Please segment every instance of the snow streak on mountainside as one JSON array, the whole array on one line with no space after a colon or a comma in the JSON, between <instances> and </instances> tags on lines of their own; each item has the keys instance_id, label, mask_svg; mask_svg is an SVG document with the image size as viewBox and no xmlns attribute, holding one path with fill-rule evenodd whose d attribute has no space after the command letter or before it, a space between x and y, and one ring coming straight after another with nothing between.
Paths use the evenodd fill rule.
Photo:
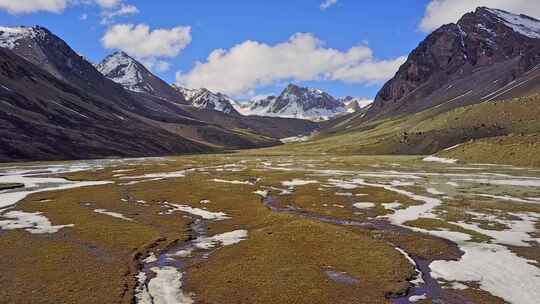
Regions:
<instances>
[{"instance_id":1,"label":"snow streak on mountainside","mask_svg":"<svg viewBox=\"0 0 540 304\"><path fill-rule=\"evenodd\" d=\"M519 33L528 37L537 39L540 38L540 21L525 15L518 15L501 10L493 9L485 9L498 17L503 20L504 24L513 29L514 31Z\"/></svg>"},{"instance_id":2,"label":"snow streak on mountainside","mask_svg":"<svg viewBox=\"0 0 540 304\"><path fill-rule=\"evenodd\" d=\"M13 49L20 43L22 39L27 38L32 39L39 34L39 29L32 27L0 27L0 47L8 48Z\"/></svg>"}]
</instances>

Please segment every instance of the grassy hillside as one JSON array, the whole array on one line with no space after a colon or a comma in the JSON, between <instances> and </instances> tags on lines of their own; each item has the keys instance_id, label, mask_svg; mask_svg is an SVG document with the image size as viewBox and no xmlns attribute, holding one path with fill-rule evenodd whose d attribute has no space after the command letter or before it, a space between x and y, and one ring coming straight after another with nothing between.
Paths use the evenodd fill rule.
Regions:
<instances>
[{"instance_id":1,"label":"grassy hillside","mask_svg":"<svg viewBox=\"0 0 540 304\"><path fill-rule=\"evenodd\" d=\"M330 125L311 141L275 148L298 152L377 155L375 154L432 154L461 143L479 139L505 136L515 134L531 134L540 133L540 94L528 97L517 98L510 100L484 103L458 108L441 113L440 109L434 108L416 114L371 122L358 123L357 116L361 114L344 117Z\"/></svg>"},{"instance_id":2,"label":"grassy hillside","mask_svg":"<svg viewBox=\"0 0 540 304\"><path fill-rule=\"evenodd\" d=\"M511 165L529 167L540 167L540 133L526 135L513 135L489 138L468 142L453 149L439 153L440 156L448 158L458 159L470 163L508 164Z\"/></svg>"}]
</instances>

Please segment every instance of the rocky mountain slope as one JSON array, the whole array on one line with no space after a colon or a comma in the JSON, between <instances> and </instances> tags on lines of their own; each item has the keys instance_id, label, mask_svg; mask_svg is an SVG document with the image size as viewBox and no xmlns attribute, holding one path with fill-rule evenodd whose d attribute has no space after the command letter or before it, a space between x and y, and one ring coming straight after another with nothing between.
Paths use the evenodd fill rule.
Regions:
<instances>
[{"instance_id":1,"label":"rocky mountain slope","mask_svg":"<svg viewBox=\"0 0 540 304\"><path fill-rule=\"evenodd\" d=\"M95 66L97 70L103 74L104 76L121 85L125 88L134 92L143 93L175 102L184 104L188 102L175 90L168 84L153 74L142 64L123 52L119 51L108 56L100 63Z\"/></svg>"},{"instance_id":2,"label":"rocky mountain slope","mask_svg":"<svg viewBox=\"0 0 540 304\"><path fill-rule=\"evenodd\" d=\"M320 90L311 88L306 88L291 84L285 88L279 96L271 96L253 101L243 106L240 110L243 114L276 117L283 117L298 118L312 120L327 120L356 108L358 108L350 102L357 102L352 98L345 100L339 100Z\"/></svg>"},{"instance_id":3,"label":"rocky mountain slope","mask_svg":"<svg viewBox=\"0 0 540 304\"><path fill-rule=\"evenodd\" d=\"M368 120L380 117L394 116L405 113L413 113L432 107L439 106L444 110L459 106L520 96L535 92L538 87L540 56L540 21L524 15L517 15L499 10L482 7L473 12L466 14L455 24L445 25L431 33L409 56L405 64L401 66L395 77L385 84L376 97L374 105L367 115Z\"/></svg>"},{"instance_id":4,"label":"rocky mountain slope","mask_svg":"<svg viewBox=\"0 0 540 304\"><path fill-rule=\"evenodd\" d=\"M0 115L0 161L19 160L41 160L107 157L112 156L147 156L171 154L207 152L228 149L253 148L279 144L278 138L258 133L255 123L243 129L238 122L230 128L219 123L220 119L206 121L198 109L178 103L179 99L169 100L179 95L173 89L174 95L160 94L164 90L156 90L160 82L149 75L142 75L141 88L149 88L147 80L156 80L150 83L154 90L131 91L105 77L90 63L74 51L61 39L42 27L28 27L9 28L1 27L0 32L0 100L4 105ZM281 131L265 133L286 133L283 137L295 135L316 128L315 124L301 123L298 130L288 129L285 122L274 123L283 125Z\"/></svg>"}]
</instances>

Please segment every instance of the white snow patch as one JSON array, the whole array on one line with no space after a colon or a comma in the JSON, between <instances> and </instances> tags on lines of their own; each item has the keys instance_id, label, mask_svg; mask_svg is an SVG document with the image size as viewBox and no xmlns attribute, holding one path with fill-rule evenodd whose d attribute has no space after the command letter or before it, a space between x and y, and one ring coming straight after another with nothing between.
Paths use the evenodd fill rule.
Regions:
<instances>
[{"instance_id":1,"label":"white snow patch","mask_svg":"<svg viewBox=\"0 0 540 304\"><path fill-rule=\"evenodd\" d=\"M435 162L449 164L454 164L458 162L458 160L456 159L450 159L433 156L429 156L422 159L422 160L426 162Z\"/></svg>"},{"instance_id":2,"label":"white snow patch","mask_svg":"<svg viewBox=\"0 0 540 304\"><path fill-rule=\"evenodd\" d=\"M361 209L368 209L373 208L377 205L375 203L365 202L361 202L357 203L355 203L352 205L356 208Z\"/></svg>"},{"instance_id":3,"label":"white snow patch","mask_svg":"<svg viewBox=\"0 0 540 304\"><path fill-rule=\"evenodd\" d=\"M402 224L409 221L413 221L421 217L432 217L434 216L431 211L442 203L441 200L424 196L414 194L414 193L404 190L398 189L389 185L368 183L361 179L355 179L352 181L358 184L367 186L383 188L389 191L404 195L414 200L419 201L424 203L423 205L411 206L404 209L396 210L394 214L385 216L387 218L393 223L397 225L404 225Z\"/></svg>"},{"instance_id":4,"label":"white snow patch","mask_svg":"<svg viewBox=\"0 0 540 304\"><path fill-rule=\"evenodd\" d=\"M99 214L107 215L112 217L128 221L133 221L133 219L126 217L120 213L108 211L105 209L96 209L93 211Z\"/></svg>"},{"instance_id":5,"label":"white snow patch","mask_svg":"<svg viewBox=\"0 0 540 304\"><path fill-rule=\"evenodd\" d=\"M268 196L269 192L268 190L258 190L254 192L256 194L264 198L266 198Z\"/></svg>"},{"instance_id":6,"label":"white snow patch","mask_svg":"<svg viewBox=\"0 0 540 304\"><path fill-rule=\"evenodd\" d=\"M436 195L445 195L445 193L438 190L434 188L427 188L426 190L429 194Z\"/></svg>"},{"instance_id":7,"label":"white snow patch","mask_svg":"<svg viewBox=\"0 0 540 304\"><path fill-rule=\"evenodd\" d=\"M230 219L225 212L212 212L198 208L190 207L192 206L173 204L166 202L163 204L172 208L164 214L171 214L178 211L187 213L209 220L216 220L218 221L223 220Z\"/></svg>"},{"instance_id":8,"label":"white snow patch","mask_svg":"<svg viewBox=\"0 0 540 304\"><path fill-rule=\"evenodd\" d=\"M0 214L0 218L5 218L8 220L0 220L0 229L6 230L10 230L23 229L28 232L32 234L51 234L55 233L64 228L69 227L74 227L74 224L64 225L53 225L47 217L43 216L41 212L29 213L21 211L11 211ZM2 212L0 209L0 213Z\"/></svg>"},{"instance_id":9,"label":"white snow patch","mask_svg":"<svg viewBox=\"0 0 540 304\"><path fill-rule=\"evenodd\" d=\"M230 180L216 179L211 180L218 183L239 184L240 185L254 185L253 183L249 181L244 181Z\"/></svg>"},{"instance_id":10,"label":"white snow patch","mask_svg":"<svg viewBox=\"0 0 540 304\"><path fill-rule=\"evenodd\" d=\"M427 299L427 297L424 293L423 295L414 295L409 297L409 300L412 304L413 303L417 302L421 300Z\"/></svg>"},{"instance_id":11,"label":"white snow patch","mask_svg":"<svg viewBox=\"0 0 540 304\"><path fill-rule=\"evenodd\" d=\"M313 180L294 179L290 181L286 181L282 182L282 185L287 187L304 186L302 185L316 184L320 182Z\"/></svg>"},{"instance_id":12,"label":"white snow patch","mask_svg":"<svg viewBox=\"0 0 540 304\"><path fill-rule=\"evenodd\" d=\"M478 194L478 196L489 198L493 198L493 199L509 201L522 203L539 204L540 204L540 201L534 200L525 199L514 197L507 195L498 196L496 195L482 194Z\"/></svg>"},{"instance_id":13,"label":"white snow patch","mask_svg":"<svg viewBox=\"0 0 540 304\"><path fill-rule=\"evenodd\" d=\"M398 202L394 202L392 203L385 203L381 204L385 209L390 210L394 210L394 211L398 209L402 206L402 204Z\"/></svg>"},{"instance_id":14,"label":"white snow patch","mask_svg":"<svg viewBox=\"0 0 540 304\"><path fill-rule=\"evenodd\" d=\"M532 19L523 15L519 15L500 10L494 9L490 9L488 10L496 15L502 20L504 24L513 29L514 31L531 38L537 39L540 38L540 21Z\"/></svg>"},{"instance_id":15,"label":"white snow patch","mask_svg":"<svg viewBox=\"0 0 540 304\"><path fill-rule=\"evenodd\" d=\"M184 294L181 288L182 286L182 273L173 267L155 267L150 269L156 274L156 277L150 280L148 284L148 292L152 301L153 304L190 304L194 303L193 299L188 295Z\"/></svg>"},{"instance_id":16,"label":"white snow patch","mask_svg":"<svg viewBox=\"0 0 540 304\"><path fill-rule=\"evenodd\" d=\"M215 235L211 237L200 237L195 240L195 246L200 249L208 250L213 248L219 245L226 246L233 245L238 243L246 239L248 235L248 230L237 230L221 234Z\"/></svg>"},{"instance_id":17,"label":"white snow patch","mask_svg":"<svg viewBox=\"0 0 540 304\"><path fill-rule=\"evenodd\" d=\"M519 257L508 249L500 245L492 244L479 244L466 242L460 245L460 249L465 252L459 261L435 261L430 264L431 274L435 279L443 279L449 281L472 282L477 282L481 289L501 298L510 303L531 304L537 304L540 297L540 269L532 264L534 261L527 260Z\"/></svg>"}]
</instances>

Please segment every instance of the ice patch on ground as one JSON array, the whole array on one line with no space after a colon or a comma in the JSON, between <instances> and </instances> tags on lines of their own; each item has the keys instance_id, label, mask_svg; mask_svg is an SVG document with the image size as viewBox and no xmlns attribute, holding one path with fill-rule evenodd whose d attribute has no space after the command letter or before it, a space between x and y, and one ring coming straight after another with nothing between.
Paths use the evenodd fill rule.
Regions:
<instances>
[{"instance_id":1,"label":"ice patch on ground","mask_svg":"<svg viewBox=\"0 0 540 304\"><path fill-rule=\"evenodd\" d=\"M234 231L216 235L209 237L200 237L195 240L195 246L200 249L208 250L213 248L219 245L226 246L236 244L246 239L248 235L248 230L236 230Z\"/></svg>"},{"instance_id":2,"label":"ice patch on ground","mask_svg":"<svg viewBox=\"0 0 540 304\"><path fill-rule=\"evenodd\" d=\"M180 178L185 177L185 174L190 170L183 170L179 171L163 173L155 173L147 174L136 176L128 176L120 177L120 179L130 180L131 179L143 179L143 181L139 181L137 182L153 181L166 179L171 178Z\"/></svg>"},{"instance_id":3,"label":"ice patch on ground","mask_svg":"<svg viewBox=\"0 0 540 304\"><path fill-rule=\"evenodd\" d=\"M142 261L144 262L142 263L152 263L157 261L158 259L154 253L152 253Z\"/></svg>"},{"instance_id":4,"label":"ice patch on ground","mask_svg":"<svg viewBox=\"0 0 540 304\"><path fill-rule=\"evenodd\" d=\"M523 214L515 213L510 213L508 214L519 218L519 220L505 220L499 219L492 215L487 215L474 212L467 212L471 215L480 220L486 220L507 226L510 229L500 230L491 230L480 228L480 225L475 223L472 224L463 222L453 222L451 223L476 232L491 237L495 243L514 246L529 247L531 242L535 242L540 244L540 239L531 237L532 233L536 232L536 224L540 218L540 214L532 213Z\"/></svg>"},{"instance_id":5,"label":"ice patch on ground","mask_svg":"<svg viewBox=\"0 0 540 304\"><path fill-rule=\"evenodd\" d=\"M409 301L412 303L418 302L418 301L422 300L427 299L427 297L424 293L423 295L416 295L409 297Z\"/></svg>"},{"instance_id":6,"label":"ice patch on ground","mask_svg":"<svg viewBox=\"0 0 540 304\"><path fill-rule=\"evenodd\" d=\"M385 209L390 210L394 210L394 211L398 209L402 206L402 204L398 202L394 202L392 203L385 203L381 204Z\"/></svg>"},{"instance_id":7,"label":"ice patch on ground","mask_svg":"<svg viewBox=\"0 0 540 304\"><path fill-rule=\"evenodd\" d=\"M153 267L151 270L156 274L155 278L151 279L148 284L147 290L149 297L152 301L147 303L143 302L139 302L142 304L191 304L195 302L190 296L185 294L182 290L182 273L173 267Z\"/></svg>"},{"instance_id":8,"label":"ice patch on ground","mask_svg":"<svg viewBox=\"0 0 540 304\"><path fill-rule=\"evenodd\" d=\"M128 221L134 221L133 219L126 217L125 216L121 214L116 212L112 212L105 209L95 209L94 212L100 214L107 215L116 218Z\"/></svg>"},{"instance_id":9,"label":"ice patch on ground","mask_svg":"<svg viewBox=\"0 0 540 304\"><path fill-rule=\"evenodd\" d=\"M479 284L480 288L511 303L530 304L537 304L540 297L540 269L532 265L533 261L527 260L519 257L504 246L493 244L477 244L468 242L460 245L460 249L465 252L459 261L435 261L430 264L431 272L432 277L449 281L471 282L475 282Z\"/></svg>"},{"instance_id":10,"label":"ice patch on ground","mask_svg":"<svg viewBox=\"0 0 540 304\"><path fill-rule=\"evenodd\" d=\"M357 203L355 203L352 205L356 208L361 209L368 209L373 208L377 205L375 203L365 202L361 202Z\"/></svg>"},{"instance_id":11,"label":"ice patch on ground","mask_svg":"<svg viewBox=\"0 0 540 304\"><path fill-rule=\"evenodd\" d=\"M268 196L269 192L268 190L258 190L254 192L253 193L258 195L264 198L266 198Z\"/></svg>"},{"instance_id":12,"label":"ice patch on ground","mask_svg":"<svg viewBox=\"0 0 540 304\"><path fill-rule=\"evenodd\" d=\"M235 184L244 185L253 185L255 184L249 181L244 181L230 180L216 179L211 180L214 182L221 183Z\"/></svg>"},{"instance_id":13,"label":"ice patch on ground","mask_svg":"<svg viewBox=\"0 0 540 304\"><path fill-rule=\"evenodd\" d=\"M454 164L458 162L458 160L456 159L450 159L433 156L429 156L422 159L422 160L426 162L435 162L447 164Z\"/></svg>"},{"instance_id":14,"label":"ice patch on ground","mask_svg":"<svg viewBox=\"0 0 540 304\"><path fill-rule=\"evenodd\" d=\"M373 187L383 188L389 191L404 195L414 200L419 201L424 203L423 205L411 206L407 208L394 211L394 214L385 216L387 218L393 223L397 225L402 225L406 222L415 220L421 217L434 217L432 210L441 204L443 204L441 200L424 196L418 195L408 191L399 189L389 185L381 184L368 183L361 179L354 179L353 182L357 184Z\"/></svg>"},{"instance_id":15,"label":"ice patch on ground","mask_svg":"<svg viewBox=\"0 0 540 304\"><path fill-rule=\"evenodd\" d=\"M436 195L445 195L445 193L440 191L435 188L427 188L426 190L429 194Z\"/></svg>"},{"instance_id":16,"label":"ice patch on ground","mask_svg":"<svg viewBox=\"0 0 540 304\"><path fill-rule=\"evenodd\" d=\"M303 185L315 184L319 183L318 181L314 180L306 180L298 179L294 179L290 181L286 181L282 182L282 185L288 187L305 186Z\"/></svg>"},{"instance_id":17,"label":"ice patch on ground","mask_svg":"<svg viewBox=\"0 0 540 304\"><path fill-rule=\"evenodd\" d=\"M478 194L478 196L500 200L511 201L516 202L523 203L540 204L540 201L536 200L524 199L514 197L507 195L500 196L494 195L482 194Z\"/></svg>"},{"instance_id":18,"label":"ice patch on ground","mask_svg":"<svg viewBox=\"0 0 540 304\"><path fill-rule=\"evenodd\" d=\"M74 224L64 225L53 225L47 217L43 216L41 212L29 213L21 211L10 211L3 214L0 214L0 218L5 218L8 220L0 220L0 229L5 230L10 230L23 229L28 232L32 234L53 234L64 228L69 227L74 227Z\"/></svg>"},{"instance_id":19,"label":"ice patch on ground","mask_svg":"<svg viewBox=\"0 0 540 304\"><path fill-rule=\"evenodd\" d=\"M164 201L164 205L171 208L163 214L171 214L178 211L187 213L209 220L218 220L216 221L230 219L225 212L212 212L198 208L190 207L192 206L173 204Z\"/></svg>"},{"instance_id":20,"label":"ice patch on ground","mask_svg":"<svg viewBox=\"0 0 540 304\"><path fill-rule=\"evenodd\" d=\"M497 185L519 186L526 187L540 187L540 179L492 179L480 178L474 179L470 178L467 178L459 180L463 181L478 183Z\"/></svg>"}]
</instances>

